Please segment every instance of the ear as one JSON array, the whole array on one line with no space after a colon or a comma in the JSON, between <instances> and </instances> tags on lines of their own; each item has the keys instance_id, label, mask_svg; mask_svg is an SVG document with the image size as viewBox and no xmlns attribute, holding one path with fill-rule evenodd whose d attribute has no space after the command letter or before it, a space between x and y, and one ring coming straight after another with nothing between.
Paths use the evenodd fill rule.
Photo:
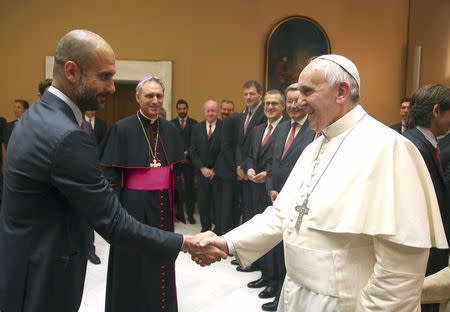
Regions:
<instances>
[{"instance_id":1,"label":"ear","mask_svg":"<svg viewBox=\"0 0 450 312\"><path fill-rule=\"evenodd\" d=\"M134 96L136 96L136 100L138 103L139 106L139 95L136 91L136 95Z\"/></svg>"},{"instance_id":2,"label":"ear","mask_svg":"<svg viewBox=\"0 0 450 312\"><path fill-rule=\"evenodd\" d=\"M347 82L341 82L338 86L337 95L337 99L338 101L342 101L350 95L350 84Z\"/></svg>"},{"instance_id":3,"label":"ear","mask_svg":"<svg viewBox=\"0 0 450 312\"><path fill-rule=\"evenodd\" d=\"M73 83L75 83L79 80L79 76L81 75L80 69L76 63L72 61L67 61L64 65L64 72L66 79Z\"/></svg>"},{"instance_id":4,"label":"ear","mask_svg":"<svg viewBox=\"0 0 450 312\"><path fill-rule=\"evenodd\" d=\"M439 104L435 104L433 107L432 112L432 116L434 117L438 117L440 113L440 111Z\"/></svg>"}]
</instances>

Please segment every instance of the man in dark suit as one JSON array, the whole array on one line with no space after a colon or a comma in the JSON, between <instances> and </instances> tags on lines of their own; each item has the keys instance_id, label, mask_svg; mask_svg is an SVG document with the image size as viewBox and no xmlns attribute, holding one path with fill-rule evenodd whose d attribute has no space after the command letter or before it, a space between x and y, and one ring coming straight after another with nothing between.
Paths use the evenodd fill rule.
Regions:
<instances>
[{"instance_id":1,"label":"man in dark suit","mask_svg":"<svg viewBox=\"0 0 450 312\"><path fill-rule=\"evenodd\" d=\"M87 224L91 226L110 243L132 247L168 263L174 262L180 250L195 252L198 238L167 232L139 223L122 208L117 197L106 181L99 166L95 141L82 127L83 120L81 111L97 108L97 104L105 104L108 95L114 92L115 57L112 48L99 36L86 30L74 30L62 37L56 48L53 72L54 77L53 84L43 96L18 122L11 137L4 177L3 201L0 214L0 311L77 311L81 302L87 262ZM209 260L221 255L210 255Z\"/></svg>"},{"instance_id":2,"label":"man in dark suit","mask_svg":"<svg viewBox=\"0 0 450 312\"><path fill-rule=\"evenodd\" d=\"M404 134L419 150L426 164L433 183L438 202L442 220L447 239L450 242L450 204L448 191L445 184L441 159L440 152L437 141L438 136L446 135L450 128L450 87L439 84L433 84L424 87L416 91L411 100L411 107L409 115L409 124L410 128ZM426 276L436 273L448 265L449 254L449 250L431 248L426 272ZM439 311L439 305L422 305L422 311Z\"/></svg>"},{"instance_id":3,"label":"man in dark suit","mask_svg":"<svg viewBox=\"0 0 450 312\"><path fill-rule=\"evenodd\" d=\"M14 103L14 113L16 117L17 118L13 121L7 123L3 131L3 141L5 148L6 149L7 149L10 137L11 137L12 132L14 129L16 124L21 117L24 112L29 108L29 104L26 100L22 99L16 99Z\"/></svg>"},{"instance_id":4,"label":"man in dark suit","mask_svg":"<svg viewBox=\"0 0 450 312\"><path fill-rule=\"evenodd\" d=\"M227 117L223 116L222 127L221 150L215 166L215 172L217 177L220 178L220 189L219 198L217 201L220 208L217 212L217 219L215 233L219 235L219 233L224 234L240 224L240 211L238 195L238 188L236 170L235 152L239 133L240 118L239 114L232 114Z\"/></svg>"},{"instance_id":5,"label":"man in dark suit","mask_svg":"<svg viewBox=\"0 0 450 312\"><path fill-rule=\"evenodd\" d=\"M175 170L176 180L180 182L176 197L176 204L179 210L183 211L183 206L185 206L185 210L190 224L195 224L196 222L194 217L195 205L194 171L193 165L190 160L189 149L192 131L192 127L197 124L197 121L187 116L189 107L187 101L180 99L176 102L176 106L178 117L171 120L180 132L184 146L184 153L185 161L176 165Z\"/></svg>"},{"instance_id":6,"label":"man in dark suit","mask_svg":"<svg viewBox=\"0 0 450 312\"><path fill-rule=\"evenodd\" d=\"M440 149L441 153L442 167L443 165L444 175L444 180L447 187L448 191L450 191L450 133L447 133L447 135L439 140L438 145Z\"/></svg>"},{"instance_id":7,"label":"man in dark suit","mask_svg":"<svg viewBox=\"0 0 450 312\"><path fill-rule=\"evenodd\" d=\"M205 120L195 125L192 130L191 143L189 151L191 159L194 165L197 178L198 197L198 203L201 225L201 232L210 230L213 222L212 218L216 215L216 213L220 208L217 199L219 195L219 183L215 171L215 165L221 149L222 125L222 121L218 118L219 108L218 103L212 100L207 100L203 106L203 111Z\"/></svg>"},{"instance_id":8,"label":"man in dark suit","mask_svg":"<svg viewBox=\"0 0 450 312\"><path fill-rule=\"evenodd\" d=\"M307 118L305 109L301 107L297 101L300 95L297 82L289 86L286 91L286 109L290 120L283 122L277 127L277 131L274 137L272 162L267 171L266 189L273 203L282 188L299 157L308 144L314 140L315 132L309 128L309 124ZM284 259L284 252L282 244L278 244L273 250L272 267L274 271L273 285L278 289L274 300L262 305L263 311L276 311L282 286L286 274Z\"/></svg>"},{"instance_id":9,"label":"man in dark suit","mask_svg":"<svg viewBox=\"0 0 450 312\"><path fill-rule=\"evenodd\" d=\"M264 114L264 109L262 103L262 86L258 81L252 80L244 82L243 89L243 96L246 107L244 112L240 114L240 121L238 141L237 143L235 155L236 165L236 173L240 181L241 192L242 196L241 200L242 214L242 221L245 222L251 218L252 206L252 200L249 181L246 173L243 168L245 160L247 159L249 146L249 134L254 127L267 121L267 119ZM246 268L241 268L239 265L236 269L242 272L249 272L257 270L257 264L254 264ZM237 264L236 260L233 264Z\"/></svg>"},{"instance_id":10,"label":"man in dark suit","mask_svg":"<svg viewBox=\"0 0 450 312\"><path fill-rule=\"evenodd\" d=\"M400 133L404 133L408 128L408 117L410 106L411 99L409 98L403 98L401 102L400 108L400 112L401 122L391 125L391 128Z\"/></svg>"},{"instance_id":11,"label":"man in dark suit","mask_svg":"<svg viewBox=\"0 0 450 312\"><path fill-rule=\"evenodd\" d=\"M263 212L266 207L270 205L270 199L265 186L267 174L267 169L272 160L274 138L278 130L278 125L282 120L285 107L285 96L277 90L269 90L264 97L264 113L268 122L259 125L251 130L249 142L250 145L247 158L244 164L244 169L249 179L253 210L250 213L250 218ZM269 298L275 296L277 290L277 286L274 282L274 272L272 264L273 253L270 251L260 259L259 263L262 274L261 278L247 284L249 288L257 288L267 286L263 291L259 293L259 298Z\"/></svg>"}]
</instances>

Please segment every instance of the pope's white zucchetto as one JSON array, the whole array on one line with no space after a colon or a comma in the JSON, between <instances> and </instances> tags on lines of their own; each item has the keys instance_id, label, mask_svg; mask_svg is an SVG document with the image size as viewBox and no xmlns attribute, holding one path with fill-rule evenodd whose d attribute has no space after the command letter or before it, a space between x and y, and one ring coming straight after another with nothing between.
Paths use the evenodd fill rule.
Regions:
<instances>
[{"instance_id":1,"label":"pope's white zucchetto","mask_svg":"<svg viewBox=\"0 0 450 312\"><path fill-rule=\"evenodd\" d=\"M361 87L360 82L360 78L359 73L355 64L344 56L333 54L329 54L327 55L323 55L316 58L316 60L318 59L327 60L333 62L338 65L342 68L350 75L355 79L360 89Z\"/></svg>"}]
</instances>

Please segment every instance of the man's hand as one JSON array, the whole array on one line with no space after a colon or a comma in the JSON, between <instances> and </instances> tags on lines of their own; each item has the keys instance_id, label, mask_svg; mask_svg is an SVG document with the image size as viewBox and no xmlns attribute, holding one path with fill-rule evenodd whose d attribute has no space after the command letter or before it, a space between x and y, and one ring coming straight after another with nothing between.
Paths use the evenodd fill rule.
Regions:
<instances>
[{"instance_id":1,"label":"man's hand","mask_svg":"<svg viewBox=\"0 0 450 312\"><path fill-rule=\"evenodd\" d=\"M212 173L213 174L211 170L212 169L210 169L206 167L202 167L200 168L202 175L206 178L211 178Z\"/></svg>"},{"instance_id":2,"label":"man's hand","mask_svg":"<svg viewBox=\"0 0 450 312\"><path fill-rule=\"evenodd\" d=\"M238 179L243 180L248 180L248 177L247 176L240 166L237 166L236 172L238 177Z\"/></svg>"},{"instance_id":3,"label":"man's hand","mask_svg":"<svg viewBox=\"0 0 450 312\"><path fill-rule=\"evenodd\" d=\"M263 171L258 174L254 176L253 181L253 182L258 183L265 183L266 179L267 173L266 171Z\"/></svg>"},{"instance_id":4,"label":"man's hand","mask_svg":"<svg viewBox=\"0 0 450 312\"><path fill-rule=\"evenodd\" d=\"M270 197L272 202L273 203L276 199L278 195L278 192L274 190L271 190L269 194Z\"/></svg>"},{"instance_id":5,"label":"man's hand","mask_svg":"<svg viewBox=\"0 0 450 312\"><path fill-rule=\"evenodd\" d=\"M254 180L256 173L255 175L255 170L252 168L251 168L247 170L247 176L249 180L254 182Z\"/></svg>"},{"instance_id":6,"label":"man's hand","mask_svg":"<svg viewBox=\"0 0 450 312\"><path fill-rule=\"evenodd\" d=\"M222 259L226 259L228 255L227 252L213 246L201 246L200 242L206 238L216 236L212 231L208 231L206 232L200 233L194 236L190 235L185 235L183 245L181 250L184 252L189 252L193 260L197 263L202 266L209 265L214 262L220 261Z\"/></svg>"},{"instance_id":7,"label":"man's hand","mask_svg":"<svg viewBox=\"0 0 450 312\"><path fill-rule=\"evenodd\" d=\"M210 236L200 241L199 246L204 249L211 248L212 248L216 250L220 250L223 254L228 255L229 251L228 246L225 239L221 237L215 236ZM193 261L202 266L208 265L211 263L204 263L204 258L192 255L194 256L191 257ZM221 257L226 260L226 256L225 258Z\"/></svg>"}]
</instances>

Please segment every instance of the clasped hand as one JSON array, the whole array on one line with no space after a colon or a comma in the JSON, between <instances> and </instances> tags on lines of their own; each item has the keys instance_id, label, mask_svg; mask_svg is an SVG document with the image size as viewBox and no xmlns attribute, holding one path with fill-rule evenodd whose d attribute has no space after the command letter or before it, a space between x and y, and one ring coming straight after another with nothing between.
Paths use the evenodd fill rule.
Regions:
<instances>
[{"instance_id":1,"label":"clasped hand","mask_svg":"<svg viewBox=\"0 0 450 312\"><path fill-rule=\"evenodd\" d=\"M191 259L201 266L208 266L212 263L220 261L227 258L227 248L222 248L222 246L219 247L214 244L208 244L200 243L208 238L216 237L216 234L211 231L206 231L208 232L203 232L196 235L185 235L183 244L182 249L183 252L187 252L191 255Z\"/></svg>"}]
</instances>

